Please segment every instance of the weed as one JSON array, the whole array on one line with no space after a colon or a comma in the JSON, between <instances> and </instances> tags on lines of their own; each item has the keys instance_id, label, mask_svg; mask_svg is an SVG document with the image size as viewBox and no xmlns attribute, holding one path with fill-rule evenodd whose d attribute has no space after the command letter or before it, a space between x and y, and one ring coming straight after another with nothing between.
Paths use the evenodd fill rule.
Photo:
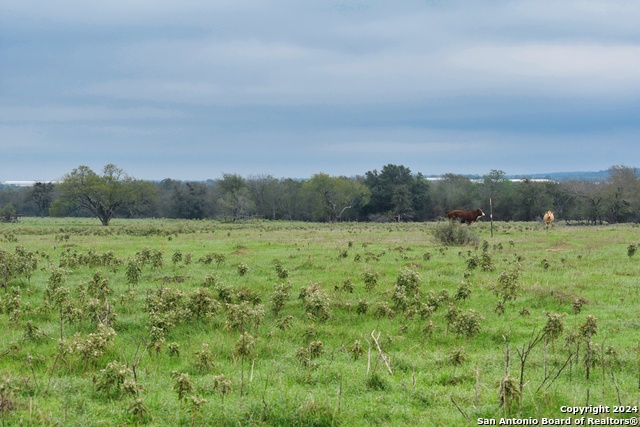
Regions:
<instances>
[{"instance_id":1,"label":"weed","mask_svg":"<svg viewBox=\"0 0 640 427\"><path fill-rule=\"evenodd\" d=\"M171 375L175 381L174 384L173 389L176 393L181 403L187 394L192 393L193 389L193 383L190 378L188 373L178 373L177 371L173 371Z\"/></svg>"}]
</instances>

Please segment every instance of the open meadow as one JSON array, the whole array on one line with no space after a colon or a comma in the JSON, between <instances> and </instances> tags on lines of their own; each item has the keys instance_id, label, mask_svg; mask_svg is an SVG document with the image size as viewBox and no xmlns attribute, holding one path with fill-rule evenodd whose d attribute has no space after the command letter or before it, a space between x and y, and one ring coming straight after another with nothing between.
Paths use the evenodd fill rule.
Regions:
<instances>
[{"instance_id":1,"label":"open meadow","mask_svg":"<svg viewBox=\"0 0 640 427\"><path fill-rule=\"evenodd\" d=\"M488 220L461 228L473 238L468 245L443 245L433 234L452 226L447 223L312 223L255 221L243 222L114 219L108 228L91 219L24 218L17 224L0 224L0 368L0 422L4 425L49 426L236 426L243 425L294 426L451 426L487 424L507 417L539 424L543 418L568 419L563 407L608 406L611 412L587 416L637 422L640 393L640 252L640 229L637 225L569 226L561 221L548 230L541 223L496 222L492 233Z\"/></svg>"}]
</instances>

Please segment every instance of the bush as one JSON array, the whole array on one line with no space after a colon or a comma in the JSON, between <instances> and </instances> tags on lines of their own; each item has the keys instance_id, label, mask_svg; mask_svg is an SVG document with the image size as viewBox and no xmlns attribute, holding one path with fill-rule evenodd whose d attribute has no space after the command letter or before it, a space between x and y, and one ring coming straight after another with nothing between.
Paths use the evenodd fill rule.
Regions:
<instances>
[{"instance_id":1,"label":"bush","mask_svg":"<svg viewBox=\"0 0 640 427\"><path fill-rule=\"evenodd\" d=\"M477 244L479 240L478 236L470 231L468 226L463 225L451 222L444 223L439 223L433 228L432 233L436 241L445 245L452 246L457 246L469 244Z\"/></svg>"}]
</instances>

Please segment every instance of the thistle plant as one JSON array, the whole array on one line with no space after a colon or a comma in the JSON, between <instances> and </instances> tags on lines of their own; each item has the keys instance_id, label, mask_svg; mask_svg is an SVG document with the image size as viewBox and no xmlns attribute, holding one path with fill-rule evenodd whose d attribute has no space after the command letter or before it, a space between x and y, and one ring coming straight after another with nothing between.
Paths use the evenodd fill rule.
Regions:
<instances>
[{"instance_id":1,"label":"thistle plant","mask_svg":"<svg viewBox=\"0 0 640 427\"><path fill-rule=\"evenodd\" d=\"M214 316L219 311L221 306L219 302L215 300L211 292L208 288L196 288L189 296L186 307L191 316L196 319L200 319Z\"/></svg>"},{"instance_id":2,"label":"thistle plant","mask_svg":"<svg viewBox=\"0 0 640 427\"><path fill-rule=\"evenodd\" d=\"M194 351L195 358L194 365L199 371L204 373L209 372L214 365L214 358L212 353L207 343L202 343L200 351Z\"/></svg>"},{"instance_id":3,"label":"thistle plant","mask_svg":"<svg viewBox=\"0 0 640 427\"><path fill-rule=\"evenodd\" d=\"M364 354L364 350L359 340L355 340L354 344L348 347L347 349L351 355L354 360L358 359Z\"/></svg>"},{"instance_id":4,"label":"thistle plant","mask_svg":"<svg viewBox=\"0 0 640 427\"><path fill-rule=\"evenodd\" d=\"M240 357L241 361L241 375L240 396L244 395L243 394L244 386L244 363L246 358L253 357L254 354L256 341L253 337L245 332L243 332L237 341L234 347L234 353L235 357Z\"/></svg>"},{"instance_id":5,"label":"thistle plant","mask_svg":"<svg viewBox=\"0 0 640 427\"><path fill-rule=\"evenodd\" d=\"M19 287L15 287L11 286L8 296L5 300L0 300L1 305L0 306L1 311L3 311L8 314L8 320L11 322L17 322L20 318L22 302L22 293Z\"/></svg>"},{"instance_id":6,"label":"thistle plant","mask_svg":"<svg viewBox=\"0 0 640 427\"><path fill-rule=\"evenodd\" d=\"M464 281L460 283L460 284L457 288L455 293L454 298L457 301L464 300L468 299L472 292L472 284L469 282Z\"/></svg>"},{"instance_id":7,"label":"thistle plant","mask_svg":"<svg viewBox=\"0 0 640 427\"><path fill-rule=\"evenodd\" d=\"M203 279L202 286L209 288L215 288L217 285L221 284L220 280L218 277L215 273L213 273L206 275Z\"/></svg>"},{"instance_id":8,"label":"thistle plant","mask_svg":"<svg viewBox=\"0 0 640 427\"><path fill-rule=\"evenodd\" d=\"M460 347L452 350L449 355L449 361L452 365L456 367L461 365L465 362L467 357L466 352L464 347Z\"/></svg>"},{"instance_id":9,"label":"thistle plant","mask_svg":"<svg viewBox=\"0 0 640 427\"><path fill-rule=\"evenodd\" d=\"M409 268L405 268L399 272L396 282L396 286L403 288L406 294L411 297L419 292L419 288L420 276L416 271Z\"/></svg>"},{"instance_id":10,"label":"thistle plant","mask_svg":"<svg viewBox=\"0 0 640 427\"><path fill-rule=\"evenodd\" d=\"M128 409L128 413L134 416L136 421L140 424L143 424L149 421L151 417L150 412L148 408L144 403L143 399L138 397L134 399L134 402L130 405Z\"/></svg>"},{"instance_id":11,"label":"thistle plant","mask_svg":"<svg viewBox=\"0 0 640 427\"><path fill-rule=\"evenodd\" d=\"M133 375L133 371L125 364L116 361L110 362L112 363L107 364L105 368L100 370L96 380L96 389L99 391L105 391L107 398L111 397L111 391L113 390L119 399L121 397L123 392L121 388L129 376Z\"/></svg>"},{"instance_id":12,"label":"thistle plant","mask_svg":"<svg viewBox=\"0 0 640 427\"><path fill-rule=\"evenodd\" d=\"M455 320L453 322L453 326L455 331L458 335L462 335L466 337L471 337L479 333L481 321L485 319L474 310L472 308L466 312L460 313L455 316Z\"/></svg>"},{"instance_id":13,"label":"thistle plant","mask_svg":"<svg viewBox=\"0 0 640 427\"><path fill-rule=\"evenodd\" d=\"M256 340L250 335L245 332L243 332L238 339L235 344L234 349L234 354L236 357L245 358L251 357L254 355Z\"/></svg>"},{"instance_id":14,"label":"thistle plant","mask_svg":"<svg viewBox=\"0 0 640 427\"><path fill-rule=\"evenodd\" d=\"M240 263L237 266L238 275L243 276L249 271L249 268L247 264L245 263Z\"/></svg>"},{"instance_id":15,"label":"thistle plant","mask_svg":"<svg viewBox=\"0 0 640 427\"><path fill-rule=\"evenodd\" d=\"M291 284L279 284L274 287L275 288L272 294L272 305L271 312L277 317L283 308L286 302L289 298L292 287Z\"/></svg>"},{"instance_id":16,"label":"thistle plant","mask_svg":"<svg viewBox=\"0 0 640 427\"><path fill-rule=\"evenodd\" d=\"M192 427L196 425L196 420L200 415L202 406L207 403L206 399L195 395L191 395L189 399L190 405L190 415L191 423Z\"/></svg>"},{"instance_id":17,"label":"thistle plant","mask_svg":"<svg viewBox=\"0 0 640 427\"><path fill-rule=\"evenodd\" d=\"M374 289L377 283L380 276L380 273L375 271L369 270L362 273L363 280L365 284L365 290L370 291Z\"/></svg>"},{"instance_id":18,"label":"thistle plant","mask_svg":"<svg viewBox=\"0 0 640 427\"><path fill-rule=\"evenodd\" d=\"M585 340L586 344L586 353L584 362L586 373L586 379L589 379L590 375L590 371L593 361L595 354L593 349L594 345L591 339L593 335L597 334L598 324L598 319L591 315L587 315L585 321L579 328L579 333L581 337Z\"/></svg>"},{"instance_id":19,"label":"thistle plant","mask_svg":"<svg viewBox=\"0 0 640 427\"><path fill-rule=\"evenodd\" d=\"M227 319L226 328L230 330L234 330L243 332L248 326L253 325L257 329L258 325L262 323L264 316L264 310L262 304L254 307L250 306L248 301L244 301L238 304L226 304L227 312Z\"/></svg>"},{"instance_id":20,"label":"thistle plant","mask_svg":"<svg viewBox=\"0 0 640 427\"><path fill-rule=\"evenodd\" d=\"M190 378L188 373L178 373L177 371L173 371L171 375L174 379L173 389L178 396L178 400L182 403L183 400L187 394L192 393L193 389L193 384Z\"/></svg>"},{"instance_id":21,"label":"thistle plant","mask_svg":"<svg viewBox=\"0 0 640 427\"><path fill-rule=\"evenodd\" d=\"M293 316L289 315L277 320L276 325L279 329L283 331L287 330L291 328L291 323L293 319Z\"/></svg>"},{"instance_id":22,"label":"thistle plant","mask_svg":"<svg viewBox=\"0 0 640 427\"><path fill-rule=\"evenodd\" d=\"M521 395L517 380L513 377L509 375L504 376L506 377L501 378L499 386L499 397L500 405L504 407L507 414L510 414L512 410L514 404L518 405L520 401Z\"/></svg>"},{"instance_id":23,"label":"thistle plant","mask_svg":"<svg viewBox=\"0 0 640 427\"><path fill-rule=\"evenodd\" d=\"M113 294L113 289L110 284L109 279L103 275L103 274L100 270L96 270L91 279L87 285L87 294L96 298L101 301L106 300L109 296Z\"/></svg>"},{"instance_id":24,"label":"thistle plant","mask_svg":"<svg viewBox=\"0 0 640 427\"><path fill-rule=\"evenodd\" d=\"M221 402L224 407L224 399L226 395L233 391L233 384L232 380L224 375L219 375L214 377L214 389L220 393L221 397Z\"/></svg>"},{"instance_id":25,"label":"thistle plant","mask_svg":"<svg viewBox=\"0 0 640 427\"><path fill-rule=\"evenodd\" d=\"M281 261L275 258L274 262L277 275L280 279L284 279L288 278L289 273L287 269L285 268L284 267Z\"/></svg>"},{"instance_id":26,"label":"thistle plant","mask_svg":"<svg viewBox=\"0 0 640 427\"><path fill-rule=\"evenodd\" d=\"M367 312L369 307L369 303L366 301L361 299L360 301L359 299L356 309L356 313L360 315L365 315Z\"/></svg>"},{"instance_id":27,"label":"thistle plant","mask_svg":"<svg viewBox=\"0 0 640 427\"><path fill-rule=\"evenodd\" d=\"M299 298L303 300L305 311L312 317L322 322L327 321L331 316L330 299L326 292L320 288L320 283L315 283L313 284L302 288L300 292Z\"/></svg>"},{"instance_id":28,"label":"thistle plant","mask_svg":"<svg viewBox=\"0 0 640 427\"><path fill-rule=\"evenodd\" d=\"M177 264L181 262L183 258L183 255L181 251L179 250L178 250L174 252L171 258L174 268L175 268Z\"/></svg>"},{"instance_id":29,"label":"thistle plant","mask_svg":"<svg viewBox=\"0 0 640 427\"><path fill-rule=\"evenodd\" d=\"M167 353L170 356L175 357L179 357L180 355L180 346L179 344L175 342L171 342L168 346Z\"/></svg>"},{"instance_id":30,"label":"thistle plant","mask_svg":"<svg viewBox=\"0 0 640 427\"><path fill-rule=\"evenodd\" d=\"M127 262L125 269L125 273L127 280L128 285L137 285L141 277L142 267L141 262L134 258L130 258Z\"/></svg>"},{"instance_id":31,"label":"thistle plant","mask_svg":"<svg viewBox=\"0 0 640 427\"><path fill-rule=\"evenodd\" d=\"M520 290L519 280L520 272L518 265L515 268L510 271L503 271L499 276L497 285L493 287L493 291L496 296L505 303L516 299Z\"/></svg>"},{"instance_id":32,"label":"thistle plant","mask_svg":"<svg viewBox=\"0 0 640 427\"><path fill-rule=\"evenodd\" d=\"M554 349L554 343L557 338L561 336L564 330L564 323L563 319L567 313L560 314L547 312L547 322L543 330L546 337L545 341L550 339L552 343L552 349Z\"/></svg>"}]
</instances>

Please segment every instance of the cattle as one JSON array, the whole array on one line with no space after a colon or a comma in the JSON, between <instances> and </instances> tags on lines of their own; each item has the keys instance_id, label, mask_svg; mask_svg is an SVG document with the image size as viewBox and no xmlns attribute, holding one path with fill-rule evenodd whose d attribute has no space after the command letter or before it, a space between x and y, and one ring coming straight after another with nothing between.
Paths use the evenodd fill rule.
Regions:
<instances>
[{"instance_id":1,"label":"cattle","mask_svg":"<svg viewBox=\"0 0 640 427\"><path fill-rule=\"evenodd\" d=\"M548 211L544 214L543 219L548 229L550 227L554 220L554 214L552 211Z\"/></svg>"},{"instance_id":2,"label":"cattle","mask_svg":"<svg viewBox=\"0 0 640 427\"><path fill-rule=\"evenodd\" d=\"M485 216L484 212L480 209L474 210L451 210L447 211L448 220L452 221L459 220L463 223L471 224L477 221L480 217Z\"/></svg>"}]
</instances>

